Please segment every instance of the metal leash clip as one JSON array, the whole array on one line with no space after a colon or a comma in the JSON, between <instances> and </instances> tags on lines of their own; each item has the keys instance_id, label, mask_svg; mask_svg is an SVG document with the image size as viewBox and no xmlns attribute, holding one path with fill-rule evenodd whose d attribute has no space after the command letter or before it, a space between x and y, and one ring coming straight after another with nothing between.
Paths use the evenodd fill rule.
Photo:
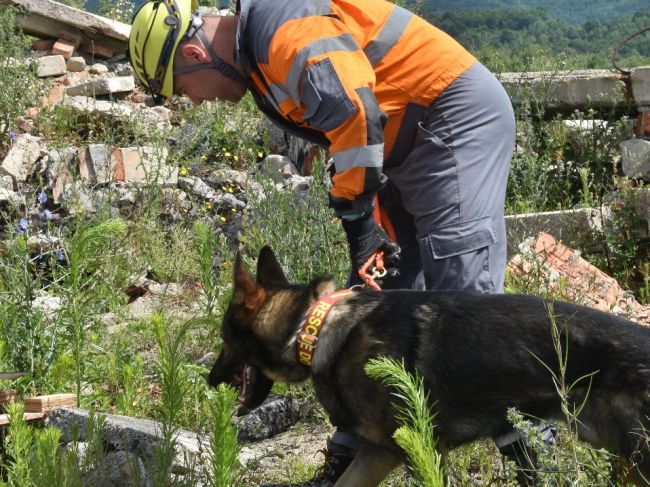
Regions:
<instances>
[{"instance_id":1,"label":"metal leash clip","mask_svg":"<svg viewBox=\"0 0 650 487\"><path fill-rule=\"evenodd\" d=\"M384 251L374 252L370 257L358 271L359 278L361 279L365 286L376 291L380 291L382 289L375 280L380 279L386 276L387 272L384 266ZM368 273L368 269L373 266L372 273Z\"/></svg>"}]
</instances>

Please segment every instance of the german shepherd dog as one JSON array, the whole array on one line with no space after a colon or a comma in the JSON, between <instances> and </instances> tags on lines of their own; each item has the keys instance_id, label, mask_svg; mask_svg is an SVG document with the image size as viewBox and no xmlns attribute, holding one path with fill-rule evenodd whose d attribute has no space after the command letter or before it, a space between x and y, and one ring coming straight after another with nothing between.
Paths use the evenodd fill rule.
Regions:
<instances>
[{"instance_id":1,"label":"german shepherd dog","mask_svg":"<svg viewBox=\"0 0 650 487\"><path fill-rule=\"evenodd\" d=\"M259 254L256 279L246 270L238 254L235 264L233 296L222 323L223 348L208 377L211 385L227 382L240 388L240 404L253 409L265 399L275 381L297 383L311 377L318 398L334 425L357 436L363 444L349 467L335 485L339 487L376 487L406 457L391 437L398 426L395 417L395 398L385 386L367 376L363 367L372 357L387 356L402 361L410 372L418 371L428 392L441 452L481 438L496 438L513 430L506 417L509 408L552 421L562 417L560 400L549 369L559 376L558 356L551 333L553 320L561 333L559 341L567 350L566 383L575 383L568 398L571 404L582 405L578 425L578 436L598 447L604 447L629 462L629 481L641 486L650 486L650 328L613 315L573 304L549 301L526 295L495 295L456 291L361 291L351 293L331 307L313 347L313 361L307 366L299 358L299 335L310 310L323 297L335 291L335 283L327 277L317 279L306 285L289 284L270 247L264 247Z\"/></svg>"}]
</instances>

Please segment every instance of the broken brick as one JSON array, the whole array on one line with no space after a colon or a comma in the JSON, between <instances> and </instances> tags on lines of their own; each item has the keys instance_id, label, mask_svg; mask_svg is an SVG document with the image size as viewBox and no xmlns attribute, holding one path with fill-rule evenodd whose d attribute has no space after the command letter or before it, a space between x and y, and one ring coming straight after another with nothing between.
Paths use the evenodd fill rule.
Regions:
<instances>
[{"instance_id":1,"label":"broken brick","mask_svg":"<svg viewBox=\"0 0 650 487\"><path fill-rule=\"evenodd\" d=\"M36 39L32 41L32 46L35 50L40 51L45 51L49 52L52 48L55 42L55 40L49 39Z\"/></svg>"},{"instance_id":2,"label":"broken brick","mask_svg":"<svg viewBox=\"0 0 650 487\"><path fill-rule=\"evenodd\" d=\"M647 112L642 112L638 114L635 125L635 133L637 137L645 137L650 136L650 111L645 111Z\"/></svg>"},{"instance_id":3,"label":"broken brick","mask_svg":"<svg viewBox=\"0 0 650 487\"><path fill-rule=\"evenodd\" d=\"M650 326L650 322L640 318L650 309L637 302L632 295L621 288L617 281L594 266L580 256L580 252L564 245L547 233L540 232L537 236L526 240L520 247L520 252L508 262L508 271L513 274L529 278L531 283L539 283L539 292L565 296L569 300L604 311L625 315L630 314L629 318Z\"/></svg>"},{"instance_id":4,"label":"broken brick","mask_svg":"<svg viewBox=\"0 0 650 487\"><path fill-rule=\"evenodd\" d=\"M62 39L58 39L54 44L52 48L52 54L58 55L56 54L63 55L64 59L68 59L73 56L75 50L75 46L72 42Z\"/></svg>"}]
</instances>

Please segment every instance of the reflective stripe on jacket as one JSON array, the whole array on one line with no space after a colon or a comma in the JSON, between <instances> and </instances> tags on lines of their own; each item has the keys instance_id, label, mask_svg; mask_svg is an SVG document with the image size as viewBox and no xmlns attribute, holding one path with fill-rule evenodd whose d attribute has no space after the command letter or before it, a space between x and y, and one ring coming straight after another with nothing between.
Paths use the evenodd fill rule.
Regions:
<instances>
[{"instance_id":1,"label":"reflective stripe on jacket","mask_svg":"<svg viewBox=\"0 0 650 487\"><path fill-rule=\"evenodd\" d=\"M238 4L239 20L237 31L235 58L250 75L254 98L264 113L289 132L328 147L334 159L335 171L330 201L339 216L351 216L366 212L372 205L372 197L382 183L382 167L389 162L397 165L396 154L408 149L412 139L403 126L410 110L426 107L455 79L475 62L475 58L448 35L404 9L384 0L240 0Z\"/></svg>"}]
</instances>

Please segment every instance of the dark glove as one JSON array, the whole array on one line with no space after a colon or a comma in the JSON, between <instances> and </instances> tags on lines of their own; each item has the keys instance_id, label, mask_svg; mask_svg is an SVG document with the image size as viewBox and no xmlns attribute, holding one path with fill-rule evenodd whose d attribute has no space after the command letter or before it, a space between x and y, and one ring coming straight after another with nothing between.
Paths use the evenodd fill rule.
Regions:
<instances>
[{"instance_id":1,"label":"dark glove","mask_svg":"<svg viewBox=\"0 0 650 487\"><path fill-rule=\"evenodd\" d=\"M351 260L355 272L362 268L372 255L380 251L384 252L383 260L386 271L389 276L397 275L398 272L397 267L400 257L401 248L389 238L385 232L375 221L371 211L369 214L359 219L353 220L347 220L343 219L342 223L348 240ZM367 271L371 273L374 269L371 266Z\"/></svg>"}]
</instances>

